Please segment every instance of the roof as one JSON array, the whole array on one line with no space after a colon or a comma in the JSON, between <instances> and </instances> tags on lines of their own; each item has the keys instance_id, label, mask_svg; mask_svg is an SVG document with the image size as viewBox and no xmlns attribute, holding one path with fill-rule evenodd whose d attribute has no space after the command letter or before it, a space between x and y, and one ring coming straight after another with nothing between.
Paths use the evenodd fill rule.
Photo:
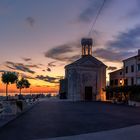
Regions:
<instances>
[{"instance_id":1,"label":"roof","mask_svg":"<svg viewBox=\"0 0 140 140\"><path fill-rule=\"evenodd\" d=\"M88 65L91 66L89 65L93 66L91 65L98 66L103 66L107 67L104 63L94 57L90 55L86 55L88 56L84 56L70 64L66 65L65 68L73 66L83 66Z\"/></svg>"},{"instance_id":2,"label":"roof","mask_svg":"<svg viewBox=\"0 0 140 140\"><path fill-rule=\"evenodd\" d=\"M125 70L122 68L120 69L119 69L109 73L110 74L111 74Z\"/></svg>"},{"instance_id":3,"label":"roof","mask_svg":"<svg viewBox=\"0 0 140 140\"><path fill-rule=\"evenodd\" d=\"M136 58L140 55L135 55L137 56L134 56L127 58L121 61L126 61L130 59Z\"/></svg>"},{"instance_id":4,"label":"roof","mask_svg":"<svg viewBox=\"0 0 140 140\"><path fill-rule=\"evenodd\" d=\"M125 61L135 58L135 59L139 57L140 57L140 55L137 55L133 56L123 60L124 61Z\"/></svg>"}]
</instances>

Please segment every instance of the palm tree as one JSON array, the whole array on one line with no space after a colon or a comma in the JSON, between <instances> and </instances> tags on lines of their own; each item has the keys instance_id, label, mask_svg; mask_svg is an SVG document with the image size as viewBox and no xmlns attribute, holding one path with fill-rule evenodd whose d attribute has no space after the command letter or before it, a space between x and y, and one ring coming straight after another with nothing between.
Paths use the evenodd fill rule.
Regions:
<instances>
[{"instance_id":1,"label":"palm tree","mask_svg":"<svg viewBox=\"0 0 140 140\"><path fill-rule=\"evenodd\" d=\"M17 81L16 85L19 90L20 96L21 94L21 90L24 88L29 88L30 86L30 84L28 80L23 78L21 80Z\"/></svg>"},{"instance_id":2,"label":"palm tree","mask_svg":"<svg viewBox=\"0 0 140 140\"><path fill-rule=\"evenodd\" d=\"M1 74L3 75L2 76L1 79L4 84L6 84L6 97L8 101L8 86L10 83L13 84L17 81L18 77L17 73L13 72L5 72Z\"/></svg>"}]
</instances>

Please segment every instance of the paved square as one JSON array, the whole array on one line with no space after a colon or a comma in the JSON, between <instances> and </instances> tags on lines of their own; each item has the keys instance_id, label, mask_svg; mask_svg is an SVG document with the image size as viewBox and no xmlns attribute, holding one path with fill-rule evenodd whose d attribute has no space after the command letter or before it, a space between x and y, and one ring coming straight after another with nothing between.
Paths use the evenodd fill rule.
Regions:
<instances>
[{"instance_id":1,"label":"paved square","mask_svg":"<svg viewBox=\"0 0 140 140\"><path fill-rule=\"evenodd\" d=\"M5 140L26 140L46 138L64 136L81 134L100 131L113 129L125 127L137 124L140 124L140 108L131 107L127 106L111 104L107 103L95 102L78 102L52 101L42 101L33 108L15 120L11 122L4 127L0 130L0 139Z\"/></svg>"}]
</instances>

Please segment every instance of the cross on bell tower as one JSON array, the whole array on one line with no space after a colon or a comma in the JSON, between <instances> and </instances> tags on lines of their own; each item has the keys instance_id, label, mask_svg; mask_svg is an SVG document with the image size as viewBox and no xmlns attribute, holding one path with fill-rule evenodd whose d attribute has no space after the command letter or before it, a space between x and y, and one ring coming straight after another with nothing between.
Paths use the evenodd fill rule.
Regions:
<instances>
[{"instance_id":1,"label":"cross on bell tower","mask_svg":"<svg viewBox=\"0 0 140 140\"><path fill-rule=\"evenodd\" d=\"M82 40L81 38L82 52L82 57L91 55L92 57L92 48L93 42L91 38L83 38Z\"/></svg>"}]
</instances>

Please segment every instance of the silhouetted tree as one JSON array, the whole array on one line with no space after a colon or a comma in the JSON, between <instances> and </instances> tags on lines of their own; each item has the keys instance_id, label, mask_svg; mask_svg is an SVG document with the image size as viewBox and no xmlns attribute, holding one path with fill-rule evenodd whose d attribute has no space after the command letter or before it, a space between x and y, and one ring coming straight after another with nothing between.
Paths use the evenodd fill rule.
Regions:
<instances>
[{"instance_id":1,"label":"silhouetted tree","mask_svg":"<svg viewBox=\"0 0 140 140\"><path fill-rule=\"evenodd\" d=\"M1 79L4 84L6 84L6 95L8 101L8 86L9 84L13 84L17 81L18 77L17 73L13 72L5 72L1 74L3 75L2 76Z\"/></svg>"},{"instance_id":2,"label":"silhouetted tree","mask_svg":"<svg viewBox=\"0 0 140 140\"><path fill-rule=\"evenodd\" d=\"M30 84L28 80L24 78L20 79L22 80L17 81L16 85L19 90L20 96L21 94L21 90L24 88L29 88L31 84Z\"/></svg>"}]
</instances>

